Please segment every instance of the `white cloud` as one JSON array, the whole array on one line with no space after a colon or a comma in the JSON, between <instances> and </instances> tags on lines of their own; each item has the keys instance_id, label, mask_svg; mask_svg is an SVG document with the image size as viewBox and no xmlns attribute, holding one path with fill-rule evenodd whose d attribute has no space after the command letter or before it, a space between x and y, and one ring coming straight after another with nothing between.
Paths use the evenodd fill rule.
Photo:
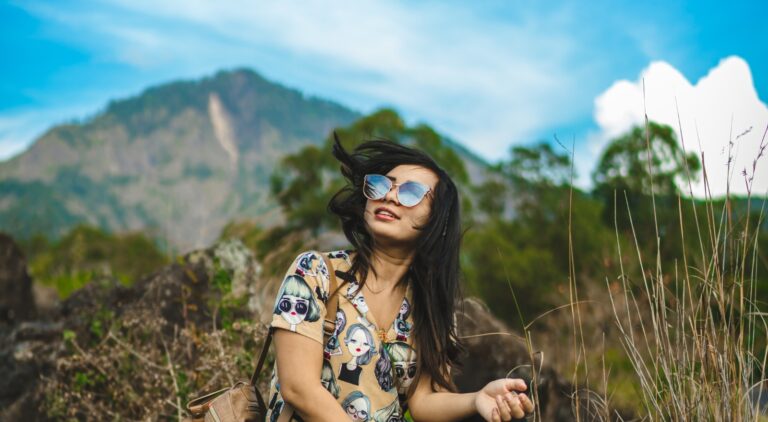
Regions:
<instances>
[{"instance_id":1,"label":"white cloud","mask_svg":"<svg viewBox=\"0 0 768 422\"><path fill-rule=\"evenodd\" d=\"M596 156L609 140L644 122L644 99L649 120L673 126L680 139L679 127L682 127L682 141L687 151L703 154L711 194L715 197L724 195L730 179L730 192L746 195L747 189L742 171L754 176L752 187L753 194L762 195L768 193L768 156L762 156L753 172L753 164L768 124L768 108L757 96L748 64L738 56L725 58L704 77L693 85L670 64L660 61L651 63L635 82L623 80L616 82L595 99L594 118L601 131L592 138L590 145L592 157ZM693 195L699 197L705 197L704 184L701 175L698 182L693 185ZM730 176L727 168L729 153L732 158ZM678 109L681 120L678 125Z\"/></svg>"}]
</instances>

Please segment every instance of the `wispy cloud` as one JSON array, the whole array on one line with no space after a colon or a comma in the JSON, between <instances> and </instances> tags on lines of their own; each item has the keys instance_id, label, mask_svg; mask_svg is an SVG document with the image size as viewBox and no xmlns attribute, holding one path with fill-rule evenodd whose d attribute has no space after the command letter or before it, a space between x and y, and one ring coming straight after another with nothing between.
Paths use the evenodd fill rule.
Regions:
<instances>
[{"instance_id":1,"label":"wispy cloud","mask_svg":"<svg viewBox=\"0 0 768 422\"><path fill-rule=\"evenodd\" d=\"M132 85L199 76L225 67L250 66L272 79L314 95L333 99L365 112L381 106L395 106L411 121L426 121L489 159L505 158L510 144L531 141L554 128L591 118L591 99L628 64L627 55L642 56L665 45L666 32L642 31L635 35L618 32L627 16L615 17L618 9L600 5L605 27L590 24L594 12L568 2L544 5L501 2L383 2L367 0L328 3L318 0L276 2L180 0L107 0L87 4L73 0L53 3L31 0L18 5L46 22L50 37L88 51L94 62L120 67L120 72L132 72ZM114 95L115 90L105 89L105 95Z\"/></svg>"}]
</instances>

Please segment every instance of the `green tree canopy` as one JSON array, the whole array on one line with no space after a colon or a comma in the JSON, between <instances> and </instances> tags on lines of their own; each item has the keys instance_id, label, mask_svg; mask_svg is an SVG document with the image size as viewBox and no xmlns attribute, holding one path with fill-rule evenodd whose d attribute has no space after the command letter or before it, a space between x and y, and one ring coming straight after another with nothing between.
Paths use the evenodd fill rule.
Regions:
<instances>
[{"instance_id":1,"label":"green tree canopy","mask_svg":"<svg viewBox=\"0 0 768 422\"><path fill-rule=\"evenodd\" d=\"M613 190L623 190L644 195L650 195L652 191L656 194L665 195L673 195L679 192L678 187L684 184L688 175L694 180L701 166L696 154L683 152L671 127L649 121L647 130L641 127L634 127L626 134L611 141L603 152L593 175L595 190L605 196L609 193L612 198Z\"/></svg>"}]
</instances>

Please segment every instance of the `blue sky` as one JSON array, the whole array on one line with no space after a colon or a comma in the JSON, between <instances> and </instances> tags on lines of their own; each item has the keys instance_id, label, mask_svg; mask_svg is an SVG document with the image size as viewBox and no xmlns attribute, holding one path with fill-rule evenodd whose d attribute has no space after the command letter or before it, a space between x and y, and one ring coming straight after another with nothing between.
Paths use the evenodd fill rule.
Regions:
<instances>
[{"instance_id":1,"label":"blue sky","mask_svg":"<svg viewBox=\"0 0 768 422\"><path fill-rule=\"evenodd\" d=\"M92 115L104 107L109 100L137 94L149 86L182 78L199 78L227 68L248 67L279 83L368 112L385 105L397 108L409 122L425 121L491 161L506 158L510 145L530 143L540 139L575 140L582 180L597 156L593 145L605 130L596 120L596 100L618 81L636 81L653 62L664 61L694 84L733 55L745 61L753 79L733 82L751 86L763 107L768 97L768 34L764 20L768 13L768 2L658 1L523 2L519 1L340 1L336 2L182 1L116 0L92 1L42 1L0 2L0 47L0 160L19 152L51 125Z\"/></svg>"}]
</instances>

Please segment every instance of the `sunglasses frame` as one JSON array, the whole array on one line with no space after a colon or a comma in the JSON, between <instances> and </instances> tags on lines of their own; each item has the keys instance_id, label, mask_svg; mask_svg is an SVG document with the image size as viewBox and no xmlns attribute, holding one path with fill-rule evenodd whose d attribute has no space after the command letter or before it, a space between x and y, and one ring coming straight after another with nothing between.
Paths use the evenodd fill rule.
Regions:
<instances>
[{"instance_id":1,"label":"sunglasses frame","mask_svg":"<svg viewBox=\"0 0 768 422\"><path fill-rule=\"evenodd\" d=\"M410 208L419 205L427 195L432 195L432 188L422 183L414 181L407 181L400 183L395 183L388 177L384 175L373 173L375 174L367 174L364 176L363 187L363 194L367 199L374 200L379 200L384 199L389 192L394 188L396 188L396 194L398 202L403 206ZM426 189L425 193L421 197L414 205L405 205L400 199L400 187L411 183ZM386 192L381 197L375 198L368 196L365 186L369 183L368 180L369 176L376 176L381 177L389 183L390 185Z\"/></svg>"},{"instance_id":2,"label":"sunglasses frame","mask_svg":"<svg viewBox=\"0 0 768 422\"><path fill-rule=\"evenodd\" d=\"M306 316L309 311L309 304L307 299L299 298L292 300L288 297L282 296L278 303L279 309L283 312L288 312L293 310L299 315ZM282 304L285 302L290 303L291 307L287 310L282 310ZM298 304L303 304L305 308L304 312L300 312L298 308Z\"/></svg>"}]
</instances>

